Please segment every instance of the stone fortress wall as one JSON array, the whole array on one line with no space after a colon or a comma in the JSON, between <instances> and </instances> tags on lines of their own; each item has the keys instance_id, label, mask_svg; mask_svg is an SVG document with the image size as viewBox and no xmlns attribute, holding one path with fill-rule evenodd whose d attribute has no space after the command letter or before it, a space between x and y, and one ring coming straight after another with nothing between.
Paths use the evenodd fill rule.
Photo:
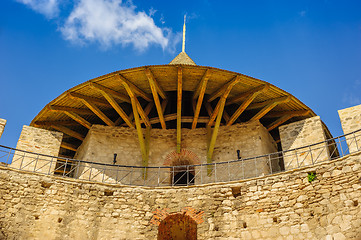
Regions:
<instances>
[{"instance_id":1,"label":"stone fortress wall","mask_svg":"<svg viewBox=\"0 0 361 240\"><path fill-rule=\"evenodd\" d=\"M0 117L0 137L1 137L5 127L7 121L5 119L1 119Z\"/></svg>"},{"instance_id":2,"label":"stone fortress wall","mask_svg":"<svg viewBox=\"0 0 361 240\"><path fill-rule=\"evenodd\" d=\"M186 187L160 188L132 187L120 185L111 185L89 182L79 179L68 179L16 170L0 166L0 239L147 239L156 239L158 232L158 225L171 213L185 213L197 222L198 239L350 239L361 240L361 206L361 152L356 152L340 159L266 176L233 182ZM343 129L351 132L360 129L359 118L361 108L356 107L343 112L340 116ZM303 139L308 134L303 132L306 128L313 133L319 121L317 117L306 120L301 125L306 127L300 128L298 124L291 125ZM291 140L293 136L287 136L288 141L303 143L297 139ZM39 131L38 137L49 134ZM54 134L54 138L59 140L62 136ZM261 138L269 136L261 131ZM311 173L317 177L313 180L309 177ZM39 148L32 151L41 151L45 149ZM90 144L90 140L82 148ZM272 144L266 144L266 148Z\"/></svg>"}]
</instances>

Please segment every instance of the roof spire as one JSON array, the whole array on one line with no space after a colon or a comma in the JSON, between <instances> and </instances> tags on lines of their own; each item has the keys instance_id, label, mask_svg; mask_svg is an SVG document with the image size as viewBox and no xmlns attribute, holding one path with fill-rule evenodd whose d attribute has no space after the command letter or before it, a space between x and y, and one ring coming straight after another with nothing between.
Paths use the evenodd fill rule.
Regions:
<instances>
[{"instance_id":1,"label":"roof spire","mask_svg":"<svg viewBox=\"0 0 361 240\"><path fill-rule=\"evenodd\" d=\"M182 52L185 52L185 39L186 25L185 26L186 20L186 15L184 15L184 19L183 32L183 37L182 48Z\"/></svg>"}]
</instances>

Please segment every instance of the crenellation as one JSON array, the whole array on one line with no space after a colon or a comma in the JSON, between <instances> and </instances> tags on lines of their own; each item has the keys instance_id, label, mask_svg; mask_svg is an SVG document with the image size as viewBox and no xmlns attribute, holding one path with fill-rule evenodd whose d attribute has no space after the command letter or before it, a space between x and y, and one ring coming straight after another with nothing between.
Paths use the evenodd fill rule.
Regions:
<instances>
[{"instance_id":1,"label":"crenellation","mask_svg":"<svg viewBox=\"0 0 361 240\"><path fill-rule=\"evenodd\" d=\"M341 122L342 127L344 134L348 134L361 129L361 105L357 105L349 108L343 109L338 111ZM357 151L361 149L361 131L359 131L346 137L347 145L348 143L349 152L352 152Z\"/></svg>"},{"instance_id":2,"label":"crenellation","mask_svg":"<svg viewBox=\"0 0 361 240\"><path fill-rule=\"evenodd\" d=\"M7 121L5 119L1 119L0 117L0 139L2 135Z\"/></svg>"}]
</instances>

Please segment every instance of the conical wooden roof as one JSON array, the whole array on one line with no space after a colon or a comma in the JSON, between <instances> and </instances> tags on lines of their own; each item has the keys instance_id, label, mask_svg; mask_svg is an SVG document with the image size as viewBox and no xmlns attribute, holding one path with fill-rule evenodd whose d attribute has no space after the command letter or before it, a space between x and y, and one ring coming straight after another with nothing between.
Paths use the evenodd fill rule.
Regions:
<instances>
[{"instance_id":1,"label":"conical wooden roof","mask_svg":"<svg viewBox=\"0 0 361 240\"><path fill-rule=\"evenodd\" d=\"M184 52L180 52L169 64L174 65L180 64L181 65L196 65L194 61Z\"/></svg>"}]
</instances>

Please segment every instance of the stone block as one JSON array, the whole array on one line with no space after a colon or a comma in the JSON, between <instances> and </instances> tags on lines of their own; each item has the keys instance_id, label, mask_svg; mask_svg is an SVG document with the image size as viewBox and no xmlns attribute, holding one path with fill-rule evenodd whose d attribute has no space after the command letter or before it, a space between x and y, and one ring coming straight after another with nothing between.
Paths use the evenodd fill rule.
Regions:
<instances>
[{"instance_id":1,"label":"stone block","mask_svg":"<svg viewBox=\"0 0 361 240\"><path fill-rule=\"evenodd\" d=\"M46 173L53 173L56 163L57 159L53 157L57 157L59 153L60 147L62 141L63 133L27 126L24 125L19 139L17 144L16 149L24 151L15 151L10 167L23 170ZM43 154L47 156L45 156L37 154Z\"/></svg>"},{"instance_id":2,"label":"stone block","mask_svg":"<svg viewBox=\"0 0 361 240\"><path fill-rule=\"evenodd\" d=\"M0 139L1 137L3 132L7 121L5 119L1 119L0 117Z\"/></svg>"},{"instance_id":3,"label":"stone block","mask_svg":"<svg viewBox=\"0 0 361 240\"><path fill-rule=\"evenodd\" d=\"M348 150L350 153L355 152L361 150L361 105L356 106L340 110L338 112L340 118L343 131L345 135L348 134L346 137L346 141L348 146Z\"/></svg>"}]
</instances>

